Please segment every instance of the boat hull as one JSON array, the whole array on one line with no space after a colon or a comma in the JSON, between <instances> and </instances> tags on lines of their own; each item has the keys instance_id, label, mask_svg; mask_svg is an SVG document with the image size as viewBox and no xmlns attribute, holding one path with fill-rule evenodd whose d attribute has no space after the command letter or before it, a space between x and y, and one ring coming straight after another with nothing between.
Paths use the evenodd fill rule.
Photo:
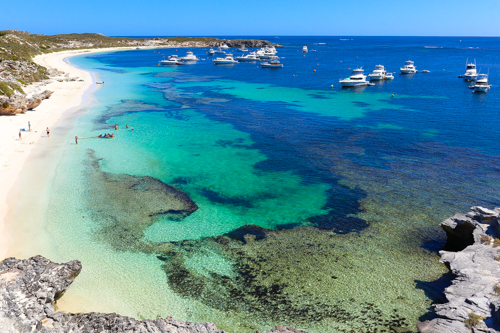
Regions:
<instances>
[{"instance_id":1,"label":"boat hull","mask_svg":"<svg viewBox=\"0 0 500 333\"><path fill-rule=\"evenodd\" d=\"M371 81L372 80L382 80L386 77L382 74L374 74L376 75L371 74L369 76Z\"/></svg>"},{"instance_id":2,"label":"boat hull","mask_svg":"<svg viewBox=\"0 0 500 333\"><path fill-rule=\"evenodd\" d=\"M341 80L339 82L342 86L343 87L352 87L361 86L365 86L369 85L369 82L367 81L362 81L358 82L352 81L345 80L347 81Z\"/></svg>"},{"instance_id":3,"label":"boat hull","mask_svg":"<svg viewBox=\"0 0 500 333\"><path fill-rule=\"evenodd\" d=\"M477 79L478 75L476 74L470 74L468 75L464 74L463 77L465 81L475 81Z\"/></svg>"},{"instance_id":4,"label":"boat hull","mask_svg":"<svg viewBox=\"0 0 500 333\"><path fill-rule=\"evenodd\" d=\"M487 92L489 91L491 86L490 85L488 86L474 86L474 92Z\"/></svg>"},{"instance_id":5,"label":"boat hull","mask_svg":"<svg viewBox=\"0 0 500 333\"><path fill-rule=\"evenodd\" d=\"M214 64L217 65L221 65L234 64L238 63L238 61L214 61Z\"/></svg>"},{"instance_id":6,"label":"boat hull","mask_svg":"<svg viewBox=\"0 0 500 333\"><path fill-rule=\"evenodd\" d=\"M238 58L236 59L240 62L256 62L261 60L259 58L255 59L242 58Z\"/></svg>"},{"instance_id":7,"label":"boat hull","mask_svg":"<svg viewBox=\"0 0 500 333\"><path fill-rule=\"evenodd\" d=\"M282 68L283 66L283 64L261 64L261 67L264 68Z\"/></svg>"},{"instance_id":8,"label":"boat hull","mask_svg":"<svg viewBox=\"0 0 500 333\"><path fill-rule=\"evenodd\" d=\"M418 72L417 70L413 69L399 69L401 70L401 74L414 74Z\"/></svg>"}]
</instances>

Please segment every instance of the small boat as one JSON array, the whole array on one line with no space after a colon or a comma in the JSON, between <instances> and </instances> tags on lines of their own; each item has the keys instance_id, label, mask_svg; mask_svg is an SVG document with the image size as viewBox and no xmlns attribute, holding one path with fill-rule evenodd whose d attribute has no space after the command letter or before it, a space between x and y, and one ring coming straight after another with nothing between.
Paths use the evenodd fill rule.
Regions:
<instances>
[{"instance_id":1,"label":"small boat","mask_svg":"<svg viewBox=\"0 0 500 333\"><path fill-rule=\"evenodd\" d=\"M248 52L249 50L244 46L241 47L236 50L239 52Z\"/></svg>"},{"instance_id":2,"label":"small boat","mask_svg":"<svg viewBox=\"0 0 500 333\"><path fill-rule=\"evenodd\" d=\"M303 46L302 51L303 53L307 53L308 51L308 50L307 46Z\"/></svg>"},{"instance_id":3,"label":"small boat","mask_svg":"<svg viewBox=\"0 0 500 333\"><path fill-rule=\"evenodd\" d=\"M491 86L488 81L488 75L486 74L478 74L478 77L474 85L473 86L473 92L487 92L490 90Z\"/></svg>"},{"instance_id":4,"label":"small boat","mask_svg":"<svg viewBox=\"0 0 500 333\"><path fill-rule=\"evenodd\" d=\"M316 50L314 49L312 49L308 52L316 52Z\"/></svg>"},{"instance_id":5,"label":"small boat","mask_svg":"<svg viewBox=\"0 0 500 333\"><path fill-rule=\"evenodd\" d=\"M384 80L393 80L394 78L393 73L389 73L389 72L385 74Z\"/></svg>"},{"instance_id":6,"label":"small boat","mask_svg":"<svg viewBox=\"0 0 500 333\"><path fill-rule=\"evenodd\" d=\"M214 55L216 51L212 48L210 48L208 52L208 55L213 56Z\"/></svg>"},{"instance_id":7,"label":"small boat","mask_svg":"<svg viewBox=\"0 0 500 333\"><path fill-rule=\"evenodd\" d=\"M225 54L225 50L224 52L221 48L219 48L213 53L218 54Z\"/></svg>"},{"instance_id":8,"label":"small boat","mask_svg":"<svg viewBox=\"0 0 500 333\"><path fill-rule=\"evenodd\" d=\"M381 80L385 79L386 74L386 70L384 66L382 65L376 65L375 68L372 73L368 74L369 78L370 76L370 81L375 80Z\"/></svg>"},{"instance_id":9,"label":"small boat","mask_svg":"<svg viewBox=\"0 0 500 333\"><path fill-rule=\"evenodd\" d=\"M467 81L473 81L477 79L478 77L478 75L476 67L476 63L474 60L474 63L468 63L468 59L467 58L466 65L466 71L463 75L463 78Z\"/></svg>"},{"instance_id":10,"label":"small boat","mask_svg":"<svg viewBox=\"0 0 500 333\"><path fill-rule=\"evenodd\" d=\"M407 62L406 60L404 67L400 68L401 74L414 74L418 72L415 66L414 67L414 62L410 60L408 60Z\"/></svg>"},{"instance_id":11,"label":"small boat","mask_svg":"<svg viewBox=\"0 0 500 333\"><path fill-rule=\"evenodd\" d=\"M366 80L367 76L365 74L364 76L364 71L361 66L360 68L353 69L352 75L349 77L344 79L340 79L338 83L341 83L342 87L348 87L361 86L370 85L370 82Z\"/></svg>"},{"instance_id":12,"label":"small boat","mask_svg":"<svg viewBox=\"0 0 500 333\"><path fill-rule=\"evenodd\" d=\"M228 48L230 47L225 44L224 44L219 47L222 49L226 49L224 50L230 49Z\"/></svg>"},{"instance_id":13,"label":"small boat","mask_svg":"<svg viewBox=\"0 0 500 333\"><path fill-rule=\"evenodd\" d=\"M159 63L164 66L170 66L185 65L185 61L184 63L177 55L170 55L168 58L168 60L161 60Z\"/></svg>"},{"instance_id":14,"label":"small boat","mask_svg":"<svg viewBox=\"0 0 500 333\"><path fill-rule=\"evenodd\" d=\"M270 48L268 47L264 47L266 48L262 48L256 51L257 56L261 59L270 59L278 53L274 47Z\"/></svg>"},{"instance_id":15,"label":"small boat","mask_svg":"<svg viewBox=\"0 0 500 333\"><path fill-rule=\"evenodd\" d=\"M198 61L201 59L199 58L198 57L194 55L192 51L188 51L186 55L187 56L185 56L181 58L179 58L183 61Z\"/></svg>"},{"instance_id":16,"label":"small boat","mask_svg":"<svg viewBox=\"0 0 500 333\"><path fill-rule=\"evenodd\" d=\"M265 62L261 63L261 67L264 68L282 68L283 66L284 65L280 63L279 58L280 57L274 56L267 62Z\"/></svg>"},{"instance_id":17,"label":"small boat","mask_svg":"<svg viewBox=\"0 0 500 333\"><path fill-rule=\"evenodd\" d=\"M217 57L217 58L213 60L214 64L218 65L219 64L234 64L238 63L238 61L234 59L232 54L227 54L225 58Z\"/></svg>"},{"instance_id":18,"label":"small boat","mask_svg":"<svg viewBox=\"0 0 500 333\"><path fill-rule=\"evenodd\" d=\"M102 81L96 81L96 84L103 84L106 82Z\"/></svg>"},{"instance_id":19,"label":"small boat","mask_svg":"<svg viewBox=\"0 0 500 333\"><path fill-rule=\"evenodd\" d=\"M257 56L258 55L254 52L252 52L248 54L243 56L237 57L235 58L240 62L254 62L262 60Z\"/></svg>"},{"instance_id":20,"label":"small boat","mask_svg":"<svg viewBox=\"0 0 500 333\"><path fill-rule=\"evenodd\" d=\"M423 70L420 72L425 73L430 73L430 71L428 70Z\"/></svg>"}]
</instances>

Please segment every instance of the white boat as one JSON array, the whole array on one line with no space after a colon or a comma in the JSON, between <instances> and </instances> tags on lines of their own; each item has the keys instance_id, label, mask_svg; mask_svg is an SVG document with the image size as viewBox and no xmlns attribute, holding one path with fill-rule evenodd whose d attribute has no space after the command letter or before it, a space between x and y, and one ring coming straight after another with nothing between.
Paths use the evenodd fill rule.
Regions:
<instances>
[{"instance_id":1,"label":"white boat","mask_svg":"<svg viewBox=\"0 0 500 333\"><path fill-rule=\"evenodd\" d=\"M283 66L284 65L280 63L279 58L280 57L274 56L267 62L265 62L261 63L261 67L264 68L282 68Z\"/></svg>"},{"instance_id":2,"label":"white boat","mask_svg":"<svg viewBox=\"0 0 500 333\"><path fill-rule=\"evenodd\" d=\"M225 44L224 44L219 47L222 49L226 49L224 50L230 49L228 48L230 47Z\"/></svg>"},{"instance_id":3,"label":"white boat","mask_svg":"<svg viewBox=\"0 0 500 333\"><path fill-rule=\"evenodd\" d=\"M236 50L239 52L248 52L249 50L244 46L241 47Z\"/></svg>"},{"instance_id":4,"label":"white boat","mask_svg":"<svg viewBox=\"0 0 500 333\"><path fill-rule=\"evenodd\" d=\"M225 58L217 57L217 58L213 60L214 64L234 64L238 63L238 61L234 59L232 54L227 54Z\"/></svg>"},{"instance_id":5,"label":"white boat","mask_svg":"<svg viewBox=\"0 0 500 333\"><path fill-rule=\"evenodd\" d=\"M198 61L201 59L199 58L198 57L194 55L192 51L188 51L186 55L187 56L185 56L181 58L179 58L183 61Z\"/></svg>"},{"instance_id":6,"label":"white boat","mask_svg":"<svg viewBox=\"0 0 500 333\"><path fill-rule=\"evenodd\" d=\"M216 51L212 48L210 48L209 52L208 50L208 55L213 56L214 55Z\"/></svg>"},{"instance_id":7,"label":"white boat","mask_svg":"<svg viewBox=\"0 0 500 333\"><path fill-rule=\"evenodd\" d=\"M185 61L184 63L177 55L170 55L168 58L168 60L161 60L160 63L161 65L166 66L164 65L170 66L185 65Z\"/></svg>"},{"instance_id":8,"label":"white boat","mask_svg":"<svg viewBox=\"0 0 500 333\"><path fill-rule=\"evenodd\" d=\"M393 80L394 78L393 73L386 73L384 79L385 80Z\"/></svg>"},{"instance_id":9,"label":"white boat","mask_svg":"<svg viewBox=\"0 0 500 333\"><path fill-rule=\"evenodd\" d=\"M256 51L257 56L261 59L270 59L278 53L274 47L270 48L268 47L264 47L266 48L262 48Z\"/></svg>"},{"instance_id":10,"label":"white boat","mask_svg":"<svg viewBox=\"0 0 500 333\"><path fill-rule=\"evenodd\" d=\"M414 74L418 72L415 66L414 67L414 62L410 60L408 60L407 62L406 60L404 67L400 68L401 72L401 74Z\"/></svg>"},{"instance_id":11,"label":"white boat","mask_svg":"<svg viewBox=\"0 0 500 333\"><path fill-rule=\"evenodd\" d=\"M341 83L342 87L348 87L361 86L370 85L370 82L366 80L368 76L364 75L364 71L361 67L353 70L352 75L349 77L344 79L340 79L338 83Z\"/></svg>"},{"instance_id":12,"label":"white boat","mask_svg":"<svg viewBox=\"0 0 500 333\"><path fill-rule=\"evenodd\" d=\"M370 76L370 81L375 80L384 80L387 73L385 67L382 65L376 65L375 68L372 73L368 74L369 78Z\"/></svg>"},{"instance_id":13,"label":"white boat","mask_svg":"<svg viewBox=\"0 0 500 333\"><path fill-rule=\"evenodd\" d=\"M213 53L218 54L225 54L225 50L224 52L221 48L219 48Z\"/></svg>"},{"instance_id":14,"label":"white boat","mask_svg":"<svg viewBox=\"0 0 500 333\"><path fill-rule=\"evenodd\" d=\"M474 92L487 92L490 90L491 84L489 84L488 79L488 75L486 74L479 74L477 79L474 85L473 86Z\"/></svg>"},{"instance_id":15,"label":"white boat","mask_svg":"<svg viewBox=\"0 0 500 333\"><path fill-rule=\"evenodd\" d=\"M254 62L262 60L257 56L258 55L254 52L252 52L248 54L243 56L237 57L235 58L240 62Z\"/></svg>"},{"instance_id":16,"label":"white boat","mask_svg":"<svg viewBox=\"0 0 500 333\"><path fill-rule=\"evenodd\" d=\"M474 63L468 63L468 61L467 59L466 66L466 72L464 73L463 78L467 81L473 81L477 79L478 77L477 69L476 68L476 64L474 60Z\"/></svg>"},{"instance_id":17,"label":"white boat","mask_svg":"<svg viewBox=\"0 0 500 333\"><path fill-rule=\"evenodd\" d=\"M303 46L302 51L303 53L307 53L308 51L308 50L307 46Z\"/></svg>"}]
</instances>

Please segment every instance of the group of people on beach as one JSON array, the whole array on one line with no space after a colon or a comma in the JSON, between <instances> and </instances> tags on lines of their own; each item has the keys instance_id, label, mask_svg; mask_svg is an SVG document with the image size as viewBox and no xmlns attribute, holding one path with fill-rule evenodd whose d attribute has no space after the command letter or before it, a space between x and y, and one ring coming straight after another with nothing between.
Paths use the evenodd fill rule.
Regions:
<instances>
[{"instance_id":1,"label":"group of people on beach","mask_svg":"<svg viewBox=\"0 0 500 333\"><path fill-rule=\"evenodd\" d=\"M22 132L27 130L24 129L26 128L21 128L19 131L19 140L22 140ZM28 121L28 132L31 132L31 123L32 122ZM47 137L49 137L50 133L50 129L47 127L46 129Z\"/></svg>"}]
</instances>

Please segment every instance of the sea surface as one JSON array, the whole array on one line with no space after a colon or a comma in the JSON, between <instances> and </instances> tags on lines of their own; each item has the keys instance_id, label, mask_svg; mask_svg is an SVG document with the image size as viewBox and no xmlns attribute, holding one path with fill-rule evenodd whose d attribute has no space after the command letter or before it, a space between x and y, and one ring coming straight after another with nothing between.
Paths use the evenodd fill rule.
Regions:
<instances>
[{"instance_id":1,"label":"sea surface","mask_svg":"<svg viewBox=\"0 0 500 333\"><path fill-rule=\"evenodd\" d=\"M57 262L79 259L85 268L63 298L62 310L115 312L141 319L168 316L193 322L210 321L230 333L254 333L283 323L312 333L335 332L416 332L415 322L433 317L431 304L444 301L441 292L450 282L450 272L439 261L438 251L445 245L445 235L438 223L455 213L468 211L470 206L500 207L500 38L440 37L259 37L284 45L278 52L283 69L263 69L258 64L214 65L205 48L190 49L204 60L195 64L172 68L159 66L159 61L174 53L183 56L189 49L147 49L81 55L68 59L74 65L93 72L97 80L106 82L91 95L94 102L53 132L60 144L43 148L59 152L44 195L43 213L33 227L38 236L27 246ZM154 210L162 205L148 186L152 178L187 194L199 209L189 214L164 214ZM342 89L338 81L360 65L369 73L377 63L396 73L393 81L380 81L369 87ZM491 92L474 95L460 75L464 73L466 60L475 61L481 73L490 73ZM431 72L400 76L399 68L412 59L418 69ZM102 133L116 134L112 139L95 138ZM303 45L316 52L301 53ZM15 208L25 212L28 202ZM30 222L18 220L20 227Z\"/></svg>"}]
</instances>

